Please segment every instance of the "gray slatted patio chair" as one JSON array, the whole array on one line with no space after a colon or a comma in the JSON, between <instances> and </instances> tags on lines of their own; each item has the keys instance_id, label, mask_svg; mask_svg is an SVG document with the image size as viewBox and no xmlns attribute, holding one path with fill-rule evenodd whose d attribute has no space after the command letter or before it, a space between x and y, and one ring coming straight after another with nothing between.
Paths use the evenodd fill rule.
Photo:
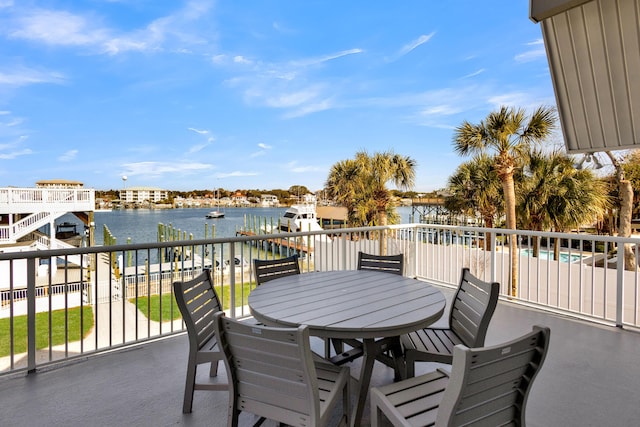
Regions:
<instances>
[{"instance_id":1,"label":"gray slatted patio chair","mask_svg":"<svg viewBox=\"0 0 640 427\"><path fill-rule=\"evenodd\" d=\"M357 270L372 270L391 273L401 275L403 275L404 258L403 254L391 255L376 255L365 253L359 250L358 255L358 261Z\"/></svg>"},{"instance_id":2,"label":"gray slatted patio chair","mask_svg":"<svg viewBox=\"0 0 640 427\"><path fill-rule=\"evenodd\" d=\"M468 425L490 427L508 425L524 427L527 401L532 384L545 359L548 348L550 332L549 328L534 326L533 331L519 338L501 345L471 349L463 345L457 345L453 352L453 362L450 374L441 369L422 375L370 390L371 406L371 427L378 427L382 413L395 426L424 426L447 427Z\"/></svg>"},{"instance_id":3,"label":"gray slatted patio chair","mask_svg":"<svg viewBox=\"0 0 640 427\"><path fill-rule=\"evenodd\" d=\"M495 282L491 283L480 280L470 273L469 268L463 268L459 286L452 302L449 314L449 328L426 328L401 336L401 343L404 349L407 373L407 377L415 376L415 362L423 361L436 362L451 364L454 345L461 344L473 348L483 346L490 320L496 308L500 287L499 283Z\"/></svg>"},{"instance_id":4,"label":"gray slatted patio chair","mask_svg":"<svg viewBox=\"0 0 640 427\"><path fill-rule=\"evenodd\" d=\"M285 258L265 260L258 259L254 259L254 268L257 285L261 284L274 279L300 273L300 268L298 260L299 256L296 254Z\"/></svg>"},{"instance_id":5,"label":"gray slatted patio chair","mask_svg":"<svg viewBox=\"0 0 640 427\"><path fill-rule=\"evenodd\" d=\"M224 357L219 348L215 333L214 322L214 314L222 310L222 306L213 286L213 282L210 269L205 269L202 274L188 281L178 281L173 283L174 293L177 304L187 328L189 343L189 350L183 406L183 413L191 413L194 390L228 390L228 384L204 383L196 383L197 366L206 363L210 363L209 375L212 377L217 375L218 363Z\"/></svg>"},{"instance_id":6,"label":"gray slatted patio chair","mask_svg":"<svg viewBox=\"0 0 640 427\"><path fill-rule=\"evenodd\" d=\"M215 315L216 331L224 354L230 383L228 427L237 426L240 412L244 411L292 426L325 426L333 414L333 410L342 399L342 413L339 424L350 425L350 368L335 366L313 355L310 347L308 327L303 325L297 328L278 328L248 324L225 317L221 311Z\"/></svg>"}]
</instances>

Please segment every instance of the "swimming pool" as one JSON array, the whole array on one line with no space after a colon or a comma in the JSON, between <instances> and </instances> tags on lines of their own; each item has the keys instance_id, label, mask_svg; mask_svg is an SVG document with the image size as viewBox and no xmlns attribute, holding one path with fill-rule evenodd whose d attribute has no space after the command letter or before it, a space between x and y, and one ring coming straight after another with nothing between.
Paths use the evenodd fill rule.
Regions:
<instances>
[{"instance_id":1,"label":"swimming pool","mask_svg":"<svg viewBox=\"0 0 640 427\"><path fill-rule=\"evenodd\" d=\"M560 252L559 256L560 262L569 263L574 263L579 261L583 256L579 254L571 253ZM553 251L540 250L537 256L541 259L547 260L549 259L553 260ZM533 256L533 249L522 249L520 253L527 256Z\"/></svg>"}]
</instances>

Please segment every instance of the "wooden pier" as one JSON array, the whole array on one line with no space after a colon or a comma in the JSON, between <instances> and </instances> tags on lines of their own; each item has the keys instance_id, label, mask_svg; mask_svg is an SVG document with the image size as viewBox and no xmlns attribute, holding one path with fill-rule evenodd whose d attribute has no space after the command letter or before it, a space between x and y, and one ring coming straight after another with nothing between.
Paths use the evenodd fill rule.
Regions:
<instances>
[{"instance_id":1,"label":"wooden pier","mask_svg":"<svg viewBox=\"0 0 640 427\"><path fill-rule=\"evenodd\" d=\"M295 251L295 253L311 253L314 249L289 238L266 238L259 241L268 246L265 249L275 252L277 248L285 249L287 252L291 251ZM236 236L260 236L252 231L242 230L236 231ZM255 243L258 244L257 240Z\"/></svg>"}]
</instances>

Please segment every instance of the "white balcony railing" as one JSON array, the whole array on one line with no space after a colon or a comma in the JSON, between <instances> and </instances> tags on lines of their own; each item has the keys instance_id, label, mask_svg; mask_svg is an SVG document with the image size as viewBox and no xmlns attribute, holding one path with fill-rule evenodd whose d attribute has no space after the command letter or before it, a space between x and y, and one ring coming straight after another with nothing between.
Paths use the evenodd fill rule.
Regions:
<instances>
[{"instance_id":1,"label":"white balcony railing","mask_svg":"<svg viewBox=\"0 0 640 427\"><path fill-rule=\"evenodd\" d=\"M639 328L640 289L638 271L625 271L621 258L615 256L617 248L631 244L637 259L640 239L617 237L417 224L349 229L171 242L50 250L0 254L0 350L0 375L18 370L34 370L43 365L141 342L184 331L177 309L172 302L172 282L191 278L205 268L212 268L219 294L228 315L234 317L250 316L245 300L254 285L251 259L283 256L295 251L300 253L303 274L315 271L356 269L357 251L373 253L405 253L405 274L440 285L456 287L461 268L468 267L480 278L501 282L503 297L512 301L612 326ZM516 295L509 295L510 258L506 241L517 237L519 250L518 286ZM552 259L556 240L561 248L559 260ZM534 257L534 241L539 243Z\"/></svg>"}]
</instances>

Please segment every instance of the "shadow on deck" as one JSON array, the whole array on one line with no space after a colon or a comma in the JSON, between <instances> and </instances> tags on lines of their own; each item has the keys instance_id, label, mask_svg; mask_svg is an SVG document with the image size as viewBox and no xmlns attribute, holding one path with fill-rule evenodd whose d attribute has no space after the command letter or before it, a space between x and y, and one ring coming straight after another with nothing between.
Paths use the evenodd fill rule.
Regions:
<instances>
[{"instance_id":1,"label":"shadow on deck","mask_svg":"<svg viewBox=\"0 0 640 427\"><path fill-rule=\"evenodd\" d=\"M5 426L167 426L174 425L197 426L226 426L227 391L196 391L191 415L181 413L188 341L185 334L125 350L104 354L29 375L21 375L0 379L0 418ZM640 333L573 320L500 301L489 328L486 344L496 344L528 332L535 323L551 327L551 345L546 361L531 392L527 412L528 427L581 426L636 426L640 417ZM380 385L393 381L393 372L382 364L376 364L372 385ZM249 416L241 417L241 425L251 425L255 419ZM434 364L418 364L418 374ZM353 377L360 367L357 361L352 363ZM223 368L217 380L227 382ZM313 342L319 351L323 344L318 340ZM368 405L364 423L369 424Z\"/></svg>"}]
</instances>

